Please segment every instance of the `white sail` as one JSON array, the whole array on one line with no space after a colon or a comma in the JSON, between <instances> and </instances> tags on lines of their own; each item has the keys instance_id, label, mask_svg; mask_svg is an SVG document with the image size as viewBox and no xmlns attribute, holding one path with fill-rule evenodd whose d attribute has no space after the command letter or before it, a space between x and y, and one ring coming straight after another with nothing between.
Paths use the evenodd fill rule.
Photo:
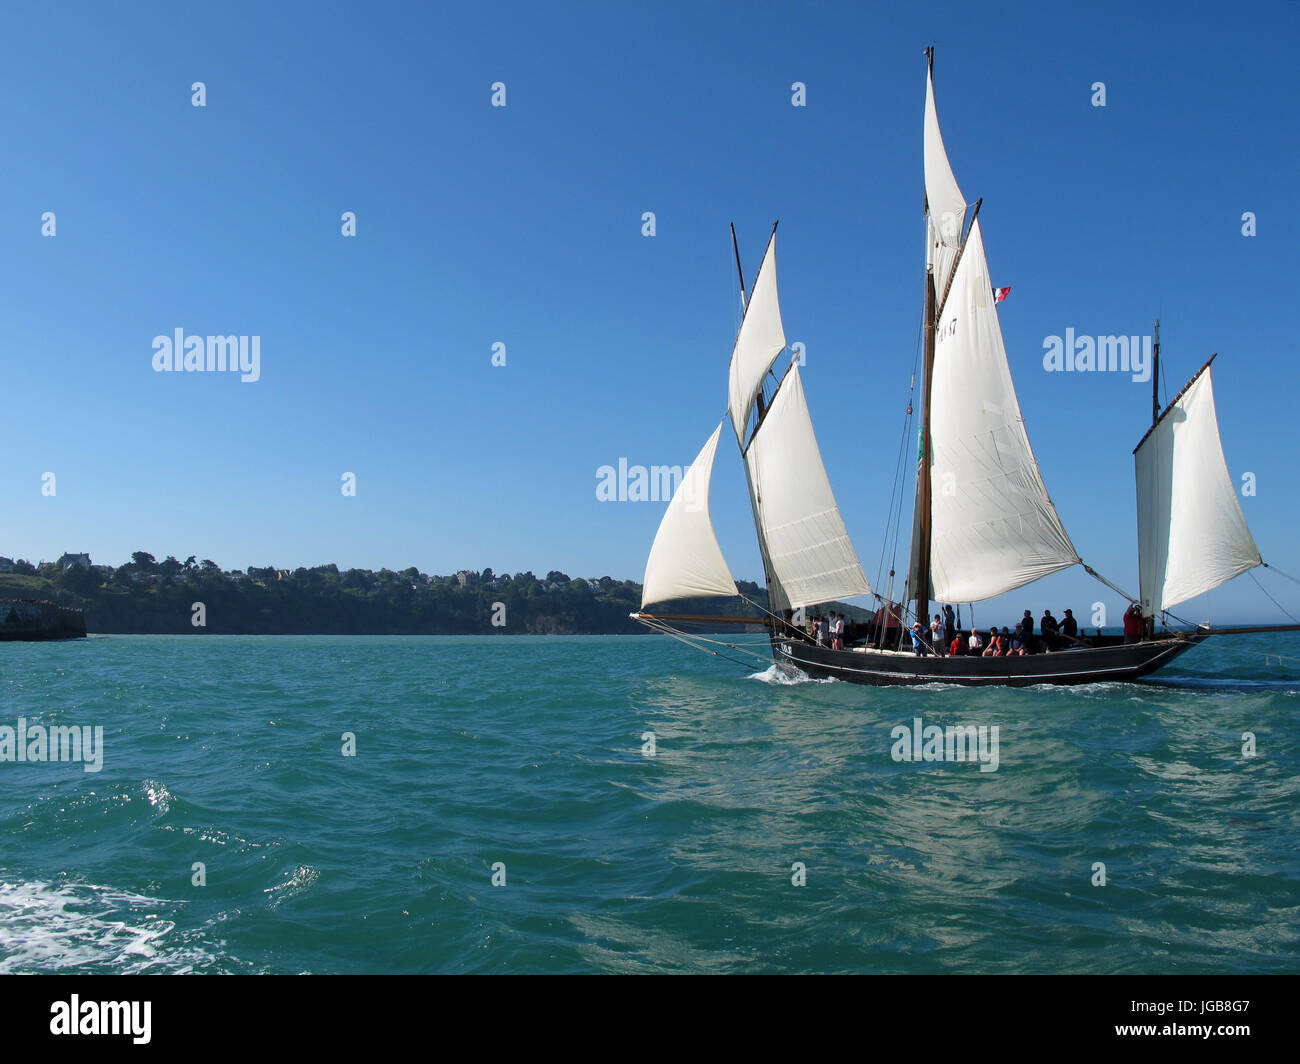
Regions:
<instances>
[{"instance_id":1,"label":"white sail","mask_svg":"<svg viewBox=\"0 0 1300 1064\"><path fill-rule=\"evenodd\" d=\"M775 258L775 240L773 235L761 264L736 341L730 366L729 409L737 439L743 442L743 433L755 398L768 371L786 345L778 297Z\"/></svg>"},{"instance_id":2,"label":"white sail","mask_svg":"<svg viewBox=\"0 0 1300 1064\"><path fill-rule=\"evenodd\" d=\"M819 451L796 362L792 364L745 455L759 532L775 581L768 586L773 610L802 607L871 592L835 500Z\"/></svg>"},{"instance_id":3,"label":"white sail","mask_svg":"<svg viewBox=\"0 0 1300 1064\"><path fill-rule=\"evenodd\" d=\"M720 423L684 476L666 510L650 551L643 583L642 605L681 598L738 595L738 590L720 549L711 521L708 502L711 473L719 438L724 422Z\"/></svg>"},{"instance_id":4,"label":"white sail","mask_svg":"<svg viewBox=\"0 0 1300 1064\"><path fill-rule=\"evenodd\" d=\"M931 408L932 583L934 600L953 602L976 601L991 598L1080 561L1048 495L1031 448L1014 388L990 284L979 222L973 223L945 309L937 325Z\"/></svg>"},{"instance_id":5,"label":"white sail","mask_svg":"<svg viewBox=\"0 0 1300 1064\"><path fill-rule=\"evenodd\" d=\"M1143 612L1149 615L1173 607L1263 563L1247 524L1222 451L1210 370L1206 367L1141 442L1135 452L1138 507L1140 591Z\"/></svg>"},{"instance_id":6,"label":"white sail","mask_svg":"<svg viewBox=\"0 0 1300 1064\"><path fill-rule=\"evenodd\" d=\"M928 265L932 266L937 300L941 301L961 244L967 205L953 174L940 132L934 98L932 73L928 73L924 128L924 163L927 211Z\"/></svg>"}]
</instances>

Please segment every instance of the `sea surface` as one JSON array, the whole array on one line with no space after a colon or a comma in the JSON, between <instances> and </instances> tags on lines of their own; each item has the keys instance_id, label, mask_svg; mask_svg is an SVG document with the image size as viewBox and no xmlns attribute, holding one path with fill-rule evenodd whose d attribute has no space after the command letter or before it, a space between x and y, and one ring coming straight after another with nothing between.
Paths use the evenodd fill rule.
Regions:
<instances>
[{"instance_id":1,"label":"sea surface","mask_svg":"<svg viewBox=\"0 0 1300 1064\"><path fill-rule=\"evenodd\" d=\"M750 645L715 658L665 637L335 637L103 636L60 644L0 644L0 724L102 726L103 765L0 762L0 973L483 972L1267 973L1300 971L1300 639L1266 635L1209 641L1149 683L1025 689L876 689L835 682L779 682L759 637L730 637ZM922 722L999 726L999 764L894 761L892 728Z\"/></svg>"}]
</instances>

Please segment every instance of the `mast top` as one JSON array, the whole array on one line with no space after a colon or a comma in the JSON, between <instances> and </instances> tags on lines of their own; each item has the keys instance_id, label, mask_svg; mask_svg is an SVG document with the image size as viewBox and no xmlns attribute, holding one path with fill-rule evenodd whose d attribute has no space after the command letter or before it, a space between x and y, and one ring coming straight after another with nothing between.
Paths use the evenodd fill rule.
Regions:
<instances>
[{"instance_id":1,"label":"mast top","mask_svg":"<svg viewBox=\"0 0 1300 1064\"><path fill-rule=\"evenodd\" d=\"M1152 429L1157 425L1160 419L1159 390L1159 359L1160 353L1159 320L1155 319L1153 330L1153 348L1152 393Z\"/></svg>"},{"instance_id":2,"label":"mast top","mask_svg":"<svg viewBox=\"0 0 1300 1064\"><path fill-rule=\"evenodd\" d=\"M738 244L734 224L735 223L731 223L731 232L733 243L733 248L739 279L741 293L742 311L747 309L748 301L741 262L738 249Z\"/></svg>"}]
</instances>

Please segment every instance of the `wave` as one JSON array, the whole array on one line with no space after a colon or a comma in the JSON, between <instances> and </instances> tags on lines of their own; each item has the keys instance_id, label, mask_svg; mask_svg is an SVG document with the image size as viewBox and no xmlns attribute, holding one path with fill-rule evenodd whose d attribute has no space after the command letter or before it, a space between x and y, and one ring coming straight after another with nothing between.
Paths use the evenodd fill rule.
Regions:
<instances>
[{"instance_id":1,"label":"wave","mask_svg":"<svg viewBox=\"0 0 1300 1064\"><path fill-rule=\"evenodd\" d=\"M281 883L263 890L264 894L269 895L268 907L273 909L278 907L284 900L302 894L311 889L320 877L319 870L306 865L300 865Z\"/></svg>"},{"instance_id":2,"label":"wave","mask_svg":"<svg viewBox=\"0 0 1300 1064\"><path fill-rule=\"evenodd\" d=\"M150 779L145 779L141 785L141 794L149 803L159 815L164 815L169 812L171 804L175 797L163 783Z\"/></svg>"},{"instance_id":3,"label":"wave","mask_svg":"<svg viewBox=\"0 0 1300 1064\"><path fill-rule=\"evenodd\" d=\"M1157 681L1159 686L1174 689L1182 688L1201 690L1216 690L1235 691L1246 690L1277 693L1290 697L1300 694L1294 679L1261 679L1205 676L1173 676Z\"/></svg>"}]
</instances>

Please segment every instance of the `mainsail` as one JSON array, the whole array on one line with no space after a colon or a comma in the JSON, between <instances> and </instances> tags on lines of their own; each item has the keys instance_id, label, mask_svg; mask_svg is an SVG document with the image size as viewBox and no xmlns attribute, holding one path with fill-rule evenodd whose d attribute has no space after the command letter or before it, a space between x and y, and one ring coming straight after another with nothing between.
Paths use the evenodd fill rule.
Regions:
<instances>
[{"instance_id":1,"label":"mainsail","mask_svg":"<svg viewBox=\"0 0 1300 1064\"><path fill-rule=\"evenodd\" d=\"M730 365L729 410L738 441L742 442L747 421L766 374L786 345L780 311L777 287L774 236L770 239L737 336Z\"/></svg>"},{"instance_id":2,"label":"mainsail","mask_svg":"<svg viewBox=\"0 0 1300 1064\"><path fill-rule=\"evenodd\" d=\"M720 549L711 521L708 502L711 474L718 441L724 422L719 424L681 481L664 515L649 554L643 585L642 605L681 598L738 595L738 590Z\"/></svg>"},{"instance_id":3,"label":"mainsail","mask_svg":"<svg viewBox=\"0 0 1300 1064\"><path fill-rule=\"evenodd\" d=\"M846 530L827 476L808 411L797 362L792 362L745 453L756 523L769 572L769 594L772 610L796 608L872 592Z\"/></svg>"},{"instance_id":4,"label":"mainsail","mask_svg":"<svg viewBox=\"0 0 1300 1064\"><path fill-rule=\"evenodd\" d=\"M1048 495L1029 441L1010 371L990 283L979 221L972 224L944 309L938 321L930 410L931 433L932 575L933 597L943 602L977 601L999 595L1080 561Z\"/></svg>"},{"instance_id":5,"label":"mainsail","mask_svg":"<svg viewBox=\"0 0 1300 1064\"><path fill-rule=\"evenodd\" d=\"M1263 563L1248 527L1228 470L1221 445L1209 362L1154 425L1135 450L1138 511L1140 595L1143 612L1151 616L1205 592Z\"/></svg>"}]
</instances>

